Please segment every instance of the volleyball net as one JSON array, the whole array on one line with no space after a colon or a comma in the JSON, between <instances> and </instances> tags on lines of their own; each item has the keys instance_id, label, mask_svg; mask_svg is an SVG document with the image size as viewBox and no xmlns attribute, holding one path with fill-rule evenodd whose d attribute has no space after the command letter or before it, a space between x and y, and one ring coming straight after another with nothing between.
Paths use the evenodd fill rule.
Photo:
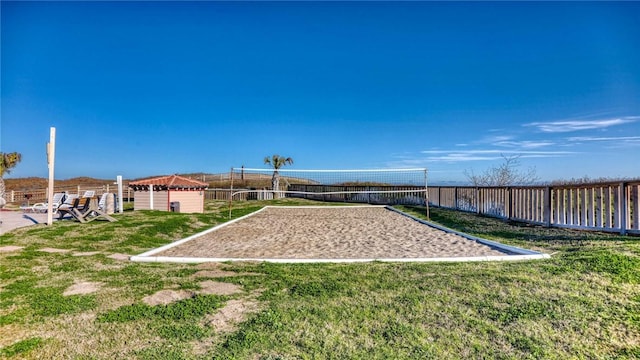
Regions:
<instances>
[{"instance_id":1,"label":"volleyball net","mask_svg":"<svg viewBox=\"0 0 640 360\"><path fill-rule=\"evenodd\" d=\"M426 206L428 202L427 181L427 168L397 169L319 170L231 168L230 183L232 191L231 201L243 199L250 200L266 200L288 198L299 198L329 202L344 202L383 205L419 205Z\"/></svg>"}]
</instances>

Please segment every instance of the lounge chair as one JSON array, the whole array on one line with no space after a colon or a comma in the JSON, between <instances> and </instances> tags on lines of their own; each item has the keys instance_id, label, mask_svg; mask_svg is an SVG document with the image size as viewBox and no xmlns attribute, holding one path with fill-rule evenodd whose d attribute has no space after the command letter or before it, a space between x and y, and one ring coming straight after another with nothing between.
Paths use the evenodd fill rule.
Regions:
<instances>
[{"instance_id":1,"label":"lounge chair","mask_svg":"<svg viewBox=\"0 0 640 360\"><path fill-rule=\"evenodd\" d=\"M106 210L107 197L109 196L109 193L103 193L100 198L98 202L98 209L103 211L107 211Z\"/></svg>"},{"instance_id":2,"label":"lounge chair","mask_svg":"<svg viewBox=\"0 0 640 360\"><path fill-rule=\"evenodd\" d=\"M52 204L52 213L56 213L60 205L64 202L66 195L65 193L55 193L51 202ZM43 213L48 211L48 202L39 203L33 204L30 208L32 212L38 212ZM28 207L20 207L25 211Z\"/></svg>"},{"instance_id":3,"label":"lounge chair","mask_svg":"<svg viewBox=\"0 0 640 360\"><path fill-rule=\"evenodd\" d=\"M59 207L59 218L62 219L67 213L81 222L85 222L84 218L86 213L90 210L91 197L83 197L81 198L74 198L72 206Z\"/></svg>"},{"instance_id":4,"label":"lounge chair","mask_svg":"<svg viewBox=\"0 0 640 360\"><path fill-rule=\"evenodd\" d=\"M98 209L106 213L111 213L115 212L115 208L117 202L115 194L111 193L103 193L98 203Z\"/></svg>"},{"instance_id":5,"label":"lounge chair","mask_svg":"<svg viewBox=\"0 0 640 360\"><path fill-rule=\"evenodd\" d=\"M109 221L116 221L116 219L110 216L100 209L95 206L96 205L91 203L93 199L90 197L75 198L71 206L60 207L59 212L61 220L66 214L69 214L77 220L83 223L88 222L94 220L99 217L102 217Z\"/></svg>"},{"instance_id":6,"label":"lounge chair","mask_svg":"<svg viewBox=\"0 0 640 360\"><path fill-rule=\"evenodd\" d=\"M59 219L62 219L66 214L70 212L70 210L73 206L75 200L78 199L78 195L74 194L68 194L63 204L61 204L58 208L58 213Z\"/></svg>"}]
</instances>

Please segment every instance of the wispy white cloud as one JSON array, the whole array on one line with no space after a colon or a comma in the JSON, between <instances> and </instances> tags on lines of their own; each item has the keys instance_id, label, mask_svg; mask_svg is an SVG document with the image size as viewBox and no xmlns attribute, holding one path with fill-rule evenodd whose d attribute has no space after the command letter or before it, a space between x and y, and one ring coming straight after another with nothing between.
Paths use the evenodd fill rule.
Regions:
<instances>
[{"instance_id":1,"label":"wispy white cloud","mask_svg":"<svg viewBox=\"0 0 640 360\"><path fill-rule=\"evenodd\" d=\"M534 141L524 140L526 141L504 141L495 143L494 145L498 146L514 148L530 149L546 147L555 145L555 143L551 141L546 140Z\"/></svg>"},{"instance_id":2,"label":"wispy white cloud","mask_svg":"<svg viewBox=\"0 0 640 360\"><path fill-rule=\"evenodd\" d=\"M476 142L476 144L487 144L491 146L508 148L527 149L533 149L556 145L553 141L545 140L517 140L516 136L512 135L504 135L487 136Z\"/></svg>"},{"instance_id":3,"label":"wispy white cloud","mask_svg":"<svg viewBox=\"0 0 640 360\"><path fill-rule=\"evenodd\" d=\"M468 154L451 153L449 154L445 154L441 156L430 156L425 159L426 162L456 162L477 161L487 161L500 159L500 156L484 156Z\"/></svg>"},{"instance_id":4,"label":"wispy white cloud","mask_svg":"<svg viewBox=\"0 0 640 360\"><path fill-rule=\"evenodd\" d=\"M471 150L424 150L420 153L427 154L457 153L476 154L526 154L569 154L574 152L562 151L533 151L519 150L497 149L475 149Z\"/></svg>"},{"instance_id":5,"label":"wispy white cloud","mask_svg":"<svg viewBox=\"0 0 640 360\"><path fill-rule=\"evenodd\" d=\"M582 137L571 137L567 138L567 143L574 146L581 145L597 144L602 147L608 149L623 149L636 148L640 146L640 136L629 136L609 137L605 137L586 136Z\"/></svg>"},{"instance_id":6,"label":"wispy white cloud","mask_svg":"<svg viewBox=\"0 0 640 360\"><path fill-rule=\"evenodd\" d=\"M536 127L540 132L553 133L570 132L583 130L604 129L610 127L634 122L640 120L640 116L629 116L625 117L593 120L569 120L546 122L536 122L524 124L525 127Z\"/></svg>"},{"instance_id":7,"label":"wispy white cloud","mask_svg":"<svg viewBox=\"0 0 640 360\"><path fill-rule=\"evenodd\" d=\"M445 164L468 163L488 161L500 161L506 156L517 156L523 159L530 158L559 158L581 153L586 154L587 149L583 149L579 152L569 150L581 143L592 142L601 142L617 146L634 147L640 145L640 136L623 136L619 137L607 136L575 136L562 139L552 135L548 135L551 139L527 136L521 132L511 133L504 129L492 129L475 141L451 144L449 149L431 149L400 157L394 162L394 166L428 166L436 163ZM586 130L599 130L640 121L640 116L629 116L604 119L587 118L547 122L535 122L523 125L529 127L534 127L541 132L550 134Z\"/></svg>"},{"instance_id":8,"label":"wispy white cloud","mask_svg":"<svg viewBox=\"0 0 640 360\"><path fill-rule=\"evenodd\" d=\"M592 142L613 141L640 141L640 136L635 136L613 137L590 137L587 136L583 137L571 137L567 138L568 141L577 142L589 142L594 141Z\"/></svg>"},{"instance_id":9,"label":"wispy white cloud","mask_svg":"<svg viewBox=\"0 0 640 360\"><path fill-rule=\"evenodd\" d=\"M490 144L504 142L511 141L515 137L511 135L497 135L495 136L491 136L485 137L480 141L478 142L482 143L486 143Z\"/></svg>"},{"instance_id":10,"label":"wispy white cloud","mask_svg":"<svg viewBox=\"0 0 640 360\"><path fill-rule=\"evenodd\" d=\"M455 162L478 161L485 161L498 160L505 156L519 156L522 158L544 158L565 156L576 153L575 152L565 151L542 151L520 150L490 149L478 149L474 150L429 150L421 151L421 153L427 155L423 160L430 162Z\"/></svg>"}]
</instances>

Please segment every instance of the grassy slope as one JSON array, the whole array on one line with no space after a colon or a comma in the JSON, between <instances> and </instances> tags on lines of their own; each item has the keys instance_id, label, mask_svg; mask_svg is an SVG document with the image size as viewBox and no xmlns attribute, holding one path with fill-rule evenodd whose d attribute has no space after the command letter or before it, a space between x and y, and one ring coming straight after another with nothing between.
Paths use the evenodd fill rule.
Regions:
<instances>
[{"instance_id":1,"label":"grassy slope","mask_svg":"<svg viewBox=\"0 0 640 360\"><path fill-rule=\"evenodd\" d=\"M140 299L161 289L197 290L200 285L192 275L198 270L197 265L130 263L107 258L108 253L138 253L225 221L226 203L216 202L207 205L208 214L196 215L149 212L125 212L116 223L94 222L86 225L70 222L18 230L0 237L0 245L26 245L21 253L0 253L0 357L31 358L69 357L74 358L235 358L244 359L333 358L367 359L374 358L640 358L640 241L636 238L516 225L484 217L438 209L430 213L434 221L468 233L507 243L556 253L551 260L506 263L354 264L224 264L224 268L244 275L215 280L243 285L245 293L228 296L202 295L167 306L148 307ZM250 298L258 294L262 309L228 333L216 333L207 323L207 314L214 314L228 301ZM101 282L98 293L65 297L61 293L75 281ZM82 257L36 251L44 247L51 247L103 252L94 256ZM234 218L254 210L264 203L248 202L234 209ZM409 212L421 209L403 208Z\"/></svg>"}]
</instances>

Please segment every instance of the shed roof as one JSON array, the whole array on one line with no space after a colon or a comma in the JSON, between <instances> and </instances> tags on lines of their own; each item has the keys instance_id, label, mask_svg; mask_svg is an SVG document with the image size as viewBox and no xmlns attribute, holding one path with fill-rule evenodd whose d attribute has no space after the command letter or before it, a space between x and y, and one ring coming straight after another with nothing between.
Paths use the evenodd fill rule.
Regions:
<instances>
[{"instance_id":1,"label":"shed roof","mask_svg":"<svg viewBox=\"0 0 640 360\"><path fill-rule=\"evenodd\" d=\"M147 190L152 184L155 189L190 189L199 190L206 189L209 184L202 182L177 175L167 175L169 176L164 176L129 182L129 186L135 190Z\"/></svg>"}]
</instances>

